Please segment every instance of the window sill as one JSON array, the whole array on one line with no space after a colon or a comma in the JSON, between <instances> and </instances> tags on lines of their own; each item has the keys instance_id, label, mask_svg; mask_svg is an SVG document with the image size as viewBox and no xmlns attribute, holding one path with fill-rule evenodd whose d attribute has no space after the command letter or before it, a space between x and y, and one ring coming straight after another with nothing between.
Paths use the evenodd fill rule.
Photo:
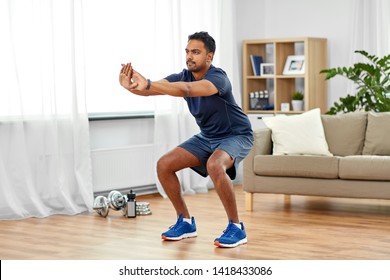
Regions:
<instances>
[{"instance_id":1,"label":"window sill","mask_svg":"<svg viewBox=\"0 0 390 280\"><path fill-rule=\"evenodd\" d=\"M110 112L104 113L89 113L88 116L89 121L99 121L110 120L131 119L154 118L154 112L150 111L146 112L116 112L108 113Z\"/></svg>"}]
</instances>

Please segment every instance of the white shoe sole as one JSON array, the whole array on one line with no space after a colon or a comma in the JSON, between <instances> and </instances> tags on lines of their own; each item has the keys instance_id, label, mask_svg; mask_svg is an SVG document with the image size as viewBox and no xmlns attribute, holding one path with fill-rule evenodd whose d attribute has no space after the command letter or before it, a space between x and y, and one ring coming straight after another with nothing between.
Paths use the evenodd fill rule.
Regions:
<instances>
[{"instance_id":1,"label":"white shoe sole","mask_svg":"<svg viewBox=\"0 0 390 280\"><path fill-rule=\"evenodd\" d=\"M181 240L187 238L192 238L197 237L197 232L193 232L191 233L187 233L177 237L169 237L162 235L162 239L166 240L175 241Z\"/></svg>"},{"instance_id":2,"label":"white shoe sole","mask_svg":"<svg viewBox=\"0 0 390 280\"><path fill-rule=\"evenodd\" d=\"M214 245L218 247L230 248L237 247L237 246L242 245L247 243L247 238L245 238L235 243L231 244L224 244L217 241L214 242Z\"/></svg>"}]
</instances>

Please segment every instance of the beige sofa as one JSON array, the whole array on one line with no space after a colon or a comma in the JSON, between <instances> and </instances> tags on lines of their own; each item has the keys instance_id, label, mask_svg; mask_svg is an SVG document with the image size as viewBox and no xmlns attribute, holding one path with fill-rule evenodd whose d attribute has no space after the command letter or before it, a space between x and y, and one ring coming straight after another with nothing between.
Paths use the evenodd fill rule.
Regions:
<instances>
[{"instance_id":1,"label":"beige sofa","mask_svg":"<svg viewBox=\"0 0 390 280\"><path fill-rule=\"evenodd\" d=\"M259 129L255 131L255 143L253 149L244 161L244 167L243 188L246 193L246 209L252 212L254 193L263 193L284 194L288 200L291 195L323 196L336 197L386 199L390 199L390 113L374 113L360 112L333 116L321 115L321 120L326 140L331 156L303 155L298 154L290 155L273 155L272 129L268 128Z\"/></svg>"}]
</instances>

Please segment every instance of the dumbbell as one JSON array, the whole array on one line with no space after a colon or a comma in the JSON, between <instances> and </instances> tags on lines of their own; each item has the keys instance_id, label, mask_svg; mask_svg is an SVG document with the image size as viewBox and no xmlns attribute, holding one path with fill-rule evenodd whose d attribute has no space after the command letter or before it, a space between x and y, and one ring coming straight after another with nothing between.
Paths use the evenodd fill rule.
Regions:
<instances>
[{"instance_id":1,"label":"dumbbell","mask_svg":"<svg viewBox=\"0 0 390 280\"><path fill-rule=\"evenodd\" d=\"M121 194L119 191L114 190L109 193L109 194L107 198L103 196L96 196L93 208L100 216L106 217L107 216L109 212L109 208L110 208L116 211L122 210L124 217L127 213L127 196Z\"/></svg>"},{"instance_id":2,"label":"dumbbell","mask_svg":"<svg viewBox=\"0 0 390 280\"><path fill-rule=\"evenodd\" d=\"M108 200L106 197L102 196L97 196L95 199L94 203L93 208L100 216L105 217L108 215L109 211L109 205Z\"/></svg>"},{"instance_id":3,"label":"dumbbell","mask_svg":"<svg viewBox=\"0 0 390 280\"><path fill-rule=\"evenodd\" d=\"M109 207L116 211L122 210L122 213L125 217L127 213L127 196L125 195L123 195L119 192L114 190L109 193L108 198L109 203Z\"/></svg>"}]
</instances>

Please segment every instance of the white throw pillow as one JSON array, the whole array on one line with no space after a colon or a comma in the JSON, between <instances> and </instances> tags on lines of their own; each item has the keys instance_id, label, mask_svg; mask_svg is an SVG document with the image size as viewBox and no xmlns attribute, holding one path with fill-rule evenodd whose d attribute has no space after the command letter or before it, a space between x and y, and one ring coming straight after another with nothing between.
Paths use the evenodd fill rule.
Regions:
<instances>
[{"instance_id":1,"label":"white throw pillow","mask_svg":"<svg viewBox=\"0 0 390 280\"><path fill-rule=\"evenodd\" d=\"M321 119L320 109L317 108L298 115L288 116L283 115L279 116L263 118L264 123L272 130L273 151L273 155L289 155L296 154L333 156L330 152L327 144Z\"/></svg>"}]
</instances>

